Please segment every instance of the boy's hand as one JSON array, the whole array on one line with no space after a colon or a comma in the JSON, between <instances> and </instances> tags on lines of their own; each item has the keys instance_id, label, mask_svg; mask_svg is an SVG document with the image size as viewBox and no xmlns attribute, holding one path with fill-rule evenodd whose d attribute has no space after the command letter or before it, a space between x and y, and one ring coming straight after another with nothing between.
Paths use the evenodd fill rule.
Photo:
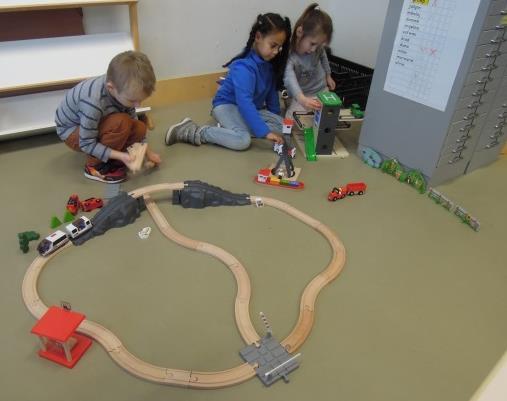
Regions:
<instances>
[{"instance_id":1,"label":"boy's hand","mask_svg":"<svg viewBox=\"0 0 507 401\"><path fill-rule=\"evenodd\" d=\"M307 97L303 95L299 95L298 102L307 109L310 110L317 110L321 108L322 106L319 100L314 98Z\"/></svg>"},{"instance_id":2,"label":"boy's hand","mask_svg":"<svg viewBox=\"0 0 507 401\"><path fill-rule=\"evenodd\" d=\"M156 165L159 165L161 162L162 161L160 155L154 152L150 149L148 148L146 152L146 157L148 160L149 161Z\"/></svg>"},{"instance_id":3,"label":"boy's hand","mask_svg":"<svg viewBox=\"0 0 507 401\"><path fill-rule=\"evenodd\" d=\"M124 163L125 164L127 164L133 161L133 158L126 152L122 152L112 149L110 155L110 159L118 160Z\"/></svg>"},{"instance_id":4,"label":"boy's hand","mask_svg":"<svg viewBox=\"0 0 507 401\"><path fill-rule=\"evenodd\" d=\"M266 138L278 144L283 144L284 142L282 135L275 133L271 132L266 135Z\"/></svg>"},{"instance_id":5,"label":"boy's hand","mask_svg":"<svg viewBox=\"0 0 507 401\"><path fill-rule=\"evenodd\" d=\"M326 82L329 89L330 90L332 91L335 90L336 86L336 84L331 75L327 75L326 78Z\"/></svg>"}]
</instances>

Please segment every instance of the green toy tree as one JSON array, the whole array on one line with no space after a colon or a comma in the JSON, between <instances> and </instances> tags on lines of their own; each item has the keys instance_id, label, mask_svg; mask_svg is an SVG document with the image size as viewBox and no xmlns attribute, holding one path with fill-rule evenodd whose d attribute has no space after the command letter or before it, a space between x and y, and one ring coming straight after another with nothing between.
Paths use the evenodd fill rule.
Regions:
<instances>
[{"instance_id":1,"label":"green toy tree","mask_svg":"<svg viewBox=\"0 0 507 401\"><path fill-rule=\"evenodd\" d=\"M67 210L66 211L64 217L64 219L63 217L65 223L72 222L74 219L75 218L74 215Z\"/></svg>"},{"instance_id":2,"label":"green toy tree","mask_svg":"<svg viewBox=\"0 0 507 401\"><path fill-rule=\"evenodd\" d=\"M51 218L50 227L53 229L59 227L62 223L59 219L58 217L54 216Z\"/></svg>"}]
</instances>

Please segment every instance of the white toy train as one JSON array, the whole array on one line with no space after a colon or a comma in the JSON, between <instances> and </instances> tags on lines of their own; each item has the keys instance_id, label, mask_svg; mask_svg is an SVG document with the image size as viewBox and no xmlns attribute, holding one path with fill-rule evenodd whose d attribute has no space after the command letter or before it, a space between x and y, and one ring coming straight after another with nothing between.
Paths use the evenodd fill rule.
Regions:
<instances>
[{"instance_id":1,"label":"white toy train","mask_svg":"<svg viewBox=\"0 0 507 401\"><path fill-rule=\"evenodd\" d=\"M75 239L87 231L92 228L92 223L87 217L82 216L65 227L65 232L58 230L49 235L38 244L37 250L41 256L46 256L67 243L71 239Z\"/></svg>"}]
</instances>

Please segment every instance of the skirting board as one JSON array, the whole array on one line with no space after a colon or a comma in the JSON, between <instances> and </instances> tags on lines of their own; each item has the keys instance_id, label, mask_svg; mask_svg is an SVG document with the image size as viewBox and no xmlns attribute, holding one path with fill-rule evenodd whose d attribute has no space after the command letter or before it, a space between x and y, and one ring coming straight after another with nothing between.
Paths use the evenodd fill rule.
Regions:
<instances>
[{"instance_id":1,"label":"skirting board","mask_svg":"<svg viewBox=\"0 0 507 401\"><path fill-rule=\"evenodd\" d=\"M143 103L147 106L154 107L161 107L181 102L198 100L203 99L210 99L215 95L218 85L216 82L220 76L225 75L225 70L207 74L184 77L180 77L157 81L155 93Z\"/></svg>"}]
</instances>

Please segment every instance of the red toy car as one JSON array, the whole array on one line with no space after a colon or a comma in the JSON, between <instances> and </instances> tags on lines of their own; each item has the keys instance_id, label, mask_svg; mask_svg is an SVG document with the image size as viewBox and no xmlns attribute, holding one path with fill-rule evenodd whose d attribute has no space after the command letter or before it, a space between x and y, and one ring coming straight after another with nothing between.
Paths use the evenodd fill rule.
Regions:
<instances>
[{"instance_id":1,"label":"red toy car","mask_svg":"<svg viewBox=\"0 0 507 401\"><path fill-rule=\"evenodd\" d=\"M356 194L361 196L365 192L367 187L365 183L361 182L354 183L350 183L343 187L335 187L328 195L328 201L335 201L343 198L348 195L352 196Z\"/></svg>"},{"instance_id":2,"label":"red toy car","mask_svg":"<svg viewBox=\"0 0 507 401\"><path fill-rule=\"evenodd\" d=\"M104 207L103 206L103 200L99 198L95 198L93 197L85 200L80 203L80 205L81 209L85 212L89 212L95 209Z\"/></svg>"},{"instance_id":3,"label":"red toy car","mask_svg":"<svg viewBox=\"0 0 507 401\"><path fill-rule=\"evenodd\" d=\"M80 203L79 198L77 194L72 194L69 198L67 203L66 208L72 215L76 215L79 209L80 205Z\"/></svg>"}]
</instances>

